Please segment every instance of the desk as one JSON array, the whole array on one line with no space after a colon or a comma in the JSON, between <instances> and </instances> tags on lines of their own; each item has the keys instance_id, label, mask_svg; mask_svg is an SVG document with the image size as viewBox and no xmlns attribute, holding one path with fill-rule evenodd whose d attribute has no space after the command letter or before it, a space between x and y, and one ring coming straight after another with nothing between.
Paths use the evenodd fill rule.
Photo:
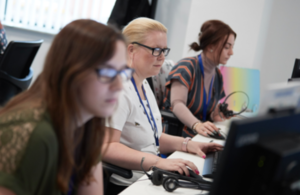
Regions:
<instances>
[{"instance_id":1,"label":"desk","mask_svg":"<svg viewBox=\"0 0 300 195\"><path fill-rule=\"evenodd\" d=\"M146 175L144 175L137 181L120 193L120 195L133 195L137 194L154 195L152 194L159 195L170 195L170 193L166 191L163 187L164 186L157 186L153 185ZM204 164L204 159L196 155L182 152L176 151L167 158L180 158L191 161L192 162L196 165L201 174ZM204 194L208 192L204 191L196 190L192 189L178 188L173 192L171 193L176 194L192 195L199 194ZM220 123L215 123L215 125L219 128L221 128L221 131L227 135L228 133L228 129L229 121L224 122ZM200 135L196 135L192 140L194 141L205 142L210 142L214 138L208 138Z\"/></svg>"}]
</instances>

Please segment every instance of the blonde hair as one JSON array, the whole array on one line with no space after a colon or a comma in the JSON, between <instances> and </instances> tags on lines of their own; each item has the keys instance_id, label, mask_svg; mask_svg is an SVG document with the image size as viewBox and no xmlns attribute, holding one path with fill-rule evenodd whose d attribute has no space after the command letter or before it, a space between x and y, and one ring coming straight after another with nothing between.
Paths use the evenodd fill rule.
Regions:
<instances>
[{"instance_id":1,"label":"blonde hair","mask_svg":"<svg viewBox=\"0 0 300 195\"><path fill-rule=\"evenodd\" d=\"M124 27L123 32L123 33L126 37L128 41L128 43L136 42L140 42L142 43L146 38L148 33L152 31L158 31L162 32L167 33L167 28L161 23L155 20L143 17L141 17L131 21L128 25Z\"/></svg>"}]
</instances>

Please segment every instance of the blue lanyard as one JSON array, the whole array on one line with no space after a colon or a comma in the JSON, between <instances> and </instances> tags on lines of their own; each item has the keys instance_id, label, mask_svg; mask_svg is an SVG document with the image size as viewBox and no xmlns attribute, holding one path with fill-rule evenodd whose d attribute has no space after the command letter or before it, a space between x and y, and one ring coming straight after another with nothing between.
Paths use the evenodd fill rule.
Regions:
<instances>
[{"instance_id":1,"label":"blue lanyard","mask_svg":"<svg viewBox=\"0 0 300 195\"><path fill-rule=\"evenodd\" d=\"M211 97L211 93L214 77L213 77L211 81L208 97L208 101L206 105L206 97L207 97L205 88L204 87L203 85L204 96L203 99L204 100L203 109L203 115L202 117L203 121L206 121L206 118L207 108L210 102ZM204 80L204 70L201 54L199 54L198 57L199 64L201 73L203 77L203 82Z\"/></svg>"},{"instance_id":2,"label":"blue lanyard","mask_svg":"<svg viewBox=\"0 0 300 195\"><path fill-rule=\"evenodd\" d=\"M152 118L153 124L152 124L149 116L146 109L140 96L138 92L138 90L134 79L132 76L131 80L134 86L138 96L141 104L142 104L143 107L149 122L151 126L154 133L155 143L156 141L156 147L160 147L159 146L158 131L155 120L152 113L150 105L148 100L144 89L142 85L142 88L143 92L146 99L147 103L149 106L149 110ZM159 156L159 151L157 151L158 153ZM153 125L154 123L154 127Z\"/></svg>"},{"instance_id":3,"label":"blue lanyard","mask_svg":"<svg viewBox=\"0 0 300 195\"><path fill-rule=\"evenodd\" d=\"M67 195L72 195L74 191L74 186L75 176L74 171L70 179L69 183L69 187Z\"/></svg>"}]
</instances>

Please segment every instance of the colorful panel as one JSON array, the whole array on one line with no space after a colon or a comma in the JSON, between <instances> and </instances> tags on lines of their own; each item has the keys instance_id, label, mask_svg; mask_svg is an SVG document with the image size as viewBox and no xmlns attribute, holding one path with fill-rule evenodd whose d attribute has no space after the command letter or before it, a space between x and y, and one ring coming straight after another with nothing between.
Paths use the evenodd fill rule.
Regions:
<instances>
[{"instance_id":1,"label":"colorful panel","mask_svg":"<svg viewBox=\"0 0 300 195\"><path fill-rule=\"evenodd\" d=\"M223 76L224 86L226 97L231 93L237 91L243 91L248 95L250 99L248 109L254 111L252 112L257 113L259 107L260 93L260 74L259 70L253 69L241 68L222 66L220 66L220 70ZM225 101L229 104L228 108L237 112L241 110L243 106L248 102L245 94L239 93L235 93ZM222 102L226 99L224 98L220 101Z\"/></svg>"}]
</instances>

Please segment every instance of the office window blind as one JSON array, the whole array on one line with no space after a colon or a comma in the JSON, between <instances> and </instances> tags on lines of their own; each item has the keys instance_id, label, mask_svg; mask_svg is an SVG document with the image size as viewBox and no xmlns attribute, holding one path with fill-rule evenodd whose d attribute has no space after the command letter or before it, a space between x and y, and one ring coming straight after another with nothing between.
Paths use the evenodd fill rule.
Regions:
<instances>
[{"instance_id":1,"label":"office window blind","mask_svg":"<svg viewBox=\"0 0 300 195\"><path fill-rule=\"evenodd\" d=\"M106 24L113 8L116 0L0 0L0 19L3 24L9 26L17 27L26 29L55 34L62 28L67 24L73 20L87 18L95 20L102 23Z\"/></svg>"}]
</instances>

